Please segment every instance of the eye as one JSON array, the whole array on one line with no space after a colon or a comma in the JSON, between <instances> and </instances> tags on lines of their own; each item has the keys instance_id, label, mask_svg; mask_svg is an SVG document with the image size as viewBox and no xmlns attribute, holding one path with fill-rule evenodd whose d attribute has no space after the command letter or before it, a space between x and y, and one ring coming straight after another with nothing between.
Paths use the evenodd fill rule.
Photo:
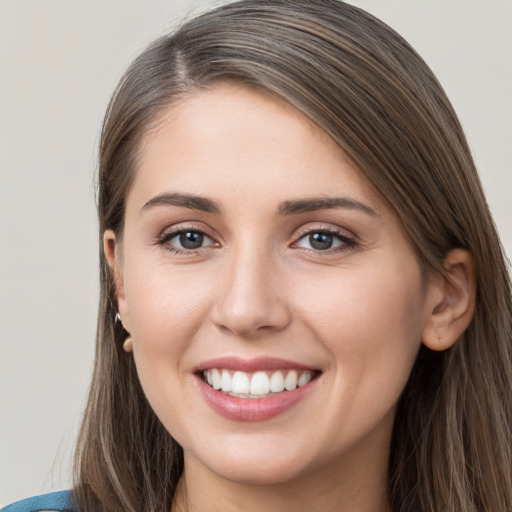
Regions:
<instances>
[{"instance_id":1,"label":"eye","mask_svg":"<svg viewBox=\"0 0 512 512\"><path fill-rule=\"evenodd\" d=\"M204 234L196 231L186 231L188 232L183 232L173 237L171 241L175 240L174 244L175 243L179 243L180 247L185 249L190 250L196 249L202 247L206 237Z\"/></svg>"},{"instance_id":2,"label":"eye","mask_svg":"<svg viewBox=\"0 0 512 512\"><path fill-rule=\"evenodd\" d=\"M314 231L310 231L306 234L300 237L298 241L294 245L301 248L317 251L326 251L339 250L356 245L355 241L339 233L325 230L318 230Z\"/></svg>"},{"instance_id":3,"label":"eye","mask_svg":"<svg viewBox=\"0 0 512 512\"><path fill-rule=\"evenodd\" d=\"M201 231L189 229L180 229L165 233L159 238L158 242L172 252L184 253L216 245L214 241L207 235Z\"/></svg>"}]
</instances>

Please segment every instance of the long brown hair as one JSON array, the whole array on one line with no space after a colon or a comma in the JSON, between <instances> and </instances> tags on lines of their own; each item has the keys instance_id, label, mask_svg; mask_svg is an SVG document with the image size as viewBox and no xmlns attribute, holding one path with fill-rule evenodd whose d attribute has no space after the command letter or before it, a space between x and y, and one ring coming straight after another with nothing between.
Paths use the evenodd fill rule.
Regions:
<instances>
[{"instance_id":1,"label":"long brown hair","mask_svg":"<svg viewBox=\"0 0 512 512\"><path fill-rule=\"evenodd\" d=\"M441 353L422 347L397 410L389 464L389 498L394 512L494 512L512 510L512 314L511 287L501 247L462 128L444 92L427 65L403 39L383 23L363 11L335 0L246 0L217 8L184 24L177 32L156 41L133 63L121 81L107 110L100 143L98 197L100 236L109 228L122 237L125 200L136 170L141 138L151 127L157 114L184 95L209 87L212 83L229 80L263 89L293 105L329 134L393 206L402 222L426 276L442 271L443 258L451 248L464 248L472 253L477 267L477 306L472 324L453 347ZM80 512L117 511L170 511L175 488L183 469L183 451L162 426L144 397L132 358L121 350L126 333L115 320L116 300L112 276L100 248L101 290L94 376L76 451L76 484L73 496Z\"/></svg>"}]
</instances>

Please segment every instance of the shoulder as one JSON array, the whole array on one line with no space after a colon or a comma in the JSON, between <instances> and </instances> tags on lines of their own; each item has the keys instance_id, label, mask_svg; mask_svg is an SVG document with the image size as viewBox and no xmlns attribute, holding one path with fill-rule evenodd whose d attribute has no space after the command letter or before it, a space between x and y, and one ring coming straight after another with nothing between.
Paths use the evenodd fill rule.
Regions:
<instances>
[{"instance_id":1,"label":"shoulder","mask_svg":"<svg viewBox=\"0 0 512 512\"><path fill-rule=\"evenodd\" d=\"M1 509L0 512L41 512L46 511L73 512L71 501L71 495L70 491L60 491L29 498L16 502Z\"/></svg>"}]
</instances>

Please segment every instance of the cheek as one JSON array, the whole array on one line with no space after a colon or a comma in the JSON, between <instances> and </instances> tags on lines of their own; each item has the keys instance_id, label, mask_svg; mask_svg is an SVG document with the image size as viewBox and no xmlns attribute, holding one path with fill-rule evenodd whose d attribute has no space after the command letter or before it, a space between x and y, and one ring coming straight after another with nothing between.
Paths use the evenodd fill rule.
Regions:
<instances>
[{"instance_id":1,"label":"cheek","mask_svg":"<svg viewBox=\"0 0 512 512\"><path fill-rule=\"evenodd\" d=\"M125 264L125 288L126 302L131 328L131 334L134 341L134 356L140 378L146 392L148 387L157 386L159 382L164 384L179 378L187 361L184 355L206 319L212 294L212 283L198 272L191 274L188 270L176 268L163 264L151 265L146 262L140 263L136 260Z\"/></svg>"},{"instance_id":2,"label":"cheek","mask_svg":"<svg viewBox=\"0 0 512 512\"><path fill-rule=\"evenodd\" d=\"M391 386L400 392L406 382L420 346L424 319L424 303L421 272L413 260L408 266L397 262L380 259L378 266L362 269L340 269L338 278L329 277L324 280L318 280L307 295L304 290L295 292L296 296L303 297L301 309L308 325L331 353L340 380L350 381L350 385L373 386L377 389Z\"/></svg>"},{"instance_id":3,"label":"cheek","mask_svg":"<svg viewBox=\"0 0 512 512\"><path fill-rule=\"evenodd\" d=\"M201 271L193 272L189 270L171 266L164 263L151 264L151 259L138 258L126 263L124 277L126 302L132 330L132 334L142 341L158 343L167 337L180 338L180 334L187 330L194 329L194 323L200 320L208 303L208 298L211 294L211 280L203 277Z\"/></svg>"},{"instance_id":4,"label":"cheek","mask_svg":"<svg viewBox=\"0 0 512 512\"><path fill-rule=\"evenodd\" d=\"M212 294L211 280L204 279L200 272L191 275L187 270L172 268L166 265L154 265L127 261L125 267L125 286L126 302L131 324L134 350L133 355L143 390L154 411L172 435L179 439L183 438L188 427L182 422L184 408L189 409L193 401L188 395L190 390L188 384L190 364L189 348L199 336L206 318Z\"/></svg>"},{"instance_id":5,"label":"cheek","mask_svg":"<svg viewBox=\"0 0 512 512\"><path fill-rule=\"evenodd\" d=\"M333 445L341 438L355 441L364 437L365 433L378 431L378 425L386 425L389 432L392 427L396 405L408 379L421 343L421 336L423 325L423 301L421 276L414 267L392 274L394 266L384 272L377 267L373 270L343 272L339 279L330 279L324 282L317 280L313 291L301 305L307 327L330 353L331 364L326 373L329 377L326 387L325 400L316 414L318 418L326 416L330 419L324 423L330 426L326 436L333 439ZM304 293L297 292L296 296L306 297Z\"/></svg>"}]
</instances>

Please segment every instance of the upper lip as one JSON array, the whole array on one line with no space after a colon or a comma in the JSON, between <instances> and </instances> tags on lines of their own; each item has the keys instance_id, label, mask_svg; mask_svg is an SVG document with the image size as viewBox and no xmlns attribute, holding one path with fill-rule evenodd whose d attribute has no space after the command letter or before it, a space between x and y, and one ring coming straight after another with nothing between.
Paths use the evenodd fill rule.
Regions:
<instances>
[{"instance_id":1,"label":"upper lip","mask_svg":"<svg viewBox=\"0 0 512 512\"><path fill-rule=\"evenodd\" d=\"M201 363L195 370L197 372L217 368L217 369L236 370L247 372L255 372L259 370L278 370L285 369L308 370L316 369L303 364L288 360L271 357L260 357L249 359L245 359L237 357L220 357L214 359L208 360Z\"/></svg>"}]
</instances>

